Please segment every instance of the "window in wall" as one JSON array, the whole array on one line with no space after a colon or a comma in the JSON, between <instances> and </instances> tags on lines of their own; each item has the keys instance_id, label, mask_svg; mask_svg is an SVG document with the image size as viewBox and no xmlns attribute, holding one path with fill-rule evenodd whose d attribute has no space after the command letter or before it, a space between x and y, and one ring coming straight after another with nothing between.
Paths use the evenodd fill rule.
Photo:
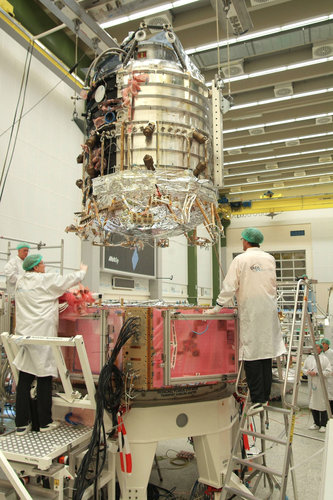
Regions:
<instances>
[{"instance_id":1,"label":"window in wall","mask_svg":"<svg viewBox=\"0 0 333 500\"><path fill-rule=\"evenodd\" d=\"M276 262L276 272L278 281L293 281L305 274L306 274L306 267L305 250L299 250L295 251L281 251L269 252L275 258Z\"/></svg>"}]
</instances>

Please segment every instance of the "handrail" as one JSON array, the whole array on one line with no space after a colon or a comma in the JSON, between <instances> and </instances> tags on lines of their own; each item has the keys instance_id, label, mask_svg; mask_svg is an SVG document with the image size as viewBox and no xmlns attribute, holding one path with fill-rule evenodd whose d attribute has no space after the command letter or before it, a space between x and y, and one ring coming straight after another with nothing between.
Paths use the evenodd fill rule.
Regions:
<instances>
[{"instance_id":1,"label":"handrail","mask_svg":"<svg viewBox=\"0 0 333 500\"><path fill-rule=\"evenodd\" d=\"M318 374L325 400L328 417L331 418L332 414L329 401L328 394L319 357L316 349L316 345L313 327L308 311L308 300L309 284L307 280L300 279L297 284L295 299L294 311L291 331L290 335L286 369L282 394L282 401L284 406L294 409L297 409L297 397L298 391L294 389L298 387L300 380L300 372L303 350L303 342L306 322L308 326L312 343L313 353L315 358ZM292 402L288 403L286 400L286 394L288 375L290 367L291 353L295 328L297 308L301 286L304 286L304 292L302 304L301 326L300 327L295 375Z\"/></svg>"},{"instance_id":2,"label":"handrail","mask_svg":"<svg viewBox=\"0 0 333 500\"><path fill-rule=\"evenodd\" d=\"M292 404L292 405L286 402L286 396L288 376L290 364L293 341L295 329L298 299L301 285L306 285L307 287L305 280L299 280L297 283L294 308L292 323L289 340L289 345L287 359L287 363L285 371L284 383L283 387L282 396L282 401L284 405L294 409L296 405ZM301 327L300 333L303 333L305 319L304 312L304 307L302 308ZM301 358L301 354L297 358L297 368L295 374L296 377L299 372L299 361ZM299 343L299 349L303 349L302 343Z\"/></svg>"},{"instance_id":3,"label":"handrail","mask_svg":"<svg viewBox=\"0 0 333 500\"><path fill-rule=\"evenodd\" d=\"M239 368L237 377L235 385L235 391L236 395L240 398L243 398L247 396L248 394L248 390L246 394L243 394L239 393L238 388L242 371L244 363L244 360L242 359L239 365Z\"/></svg>"}]
</instances>

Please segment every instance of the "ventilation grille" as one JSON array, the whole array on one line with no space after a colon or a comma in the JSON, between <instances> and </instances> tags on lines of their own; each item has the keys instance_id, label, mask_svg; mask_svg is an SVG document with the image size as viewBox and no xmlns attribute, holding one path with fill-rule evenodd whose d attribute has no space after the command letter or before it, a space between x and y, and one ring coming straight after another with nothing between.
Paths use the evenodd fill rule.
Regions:
<instances>
[{"instance_id":1,"label":"ventilation grille","mask_svg":"<svg viewBox=\"0 0 333 500\"><path fill-rule=\"evenodd\" d=\"M265 129L263 127L259 127L257 128L249 129L249 134L253 136L260 135L261 135L265 133Z\"/></svg>"},{"instance_id":2,"label":"ventilation grille","mask_svg":"<svg viewBox=\"0 0 333 500\"><path fill-rule=\"evenodd\" d=\"M312 54L313 58L321 58L331 56L333 55L333 41L331 42L332 41L324 43L318 44L314 44L312 50Z\"/></svg>"},{"instance_id":3,"label":"ventilation grille","mask_svg":"<svg viewBox=\"0 0 333 500\"><path fill-rule=\"evenodd\" d=\"M321 156L318 158L318 162L321 163L331 162L332 160L332 156L328 155L326 156Z\"/></svg>"},{"instance_id":4,"label":"ventilation grille","mask_svg":"<svg viewBox=\"0 0 333 500\"><path fill-rule=\"evenodd\" d=\"M251 0L251 6L262 6L264 4L272 3L276 0Z\"/></svg>"},{"instance_id":5,"label":"ventilation grille","mask_svg":"<svg viewBox=\"0 0 333 500\"><path fill-rule=\"evenodd\" d=\"M291 147L300 145L300 141L297 139L293 139L295 140L289 140L285 142L285 144L287 147Z\"/></svg>"},{"instance_id":6,"label":"ventilation grille","mask_svg":"<svg viewBox=\"0 0 333 500\"><path fill-rule=\"evenodd\" d=\"M331 181L331 177L328 175L323 175L325 176L320 176L319 178L319 182L324 183L330 182Z\"/></svg>"},{"instance_id":7,"label":"ventilation grille","mask_svg":"<svg viewBox=\"0 0 333 500\"><path fill-rule=\"evenodd\" d=\"M319 124L317 125L332 123L332 116L324 116L326 117L322 117L316 118L316 124Z\"/></svg>"},{"instance_id":8,"label":"ventilation grille","mask_svg":"<svg viewBox=\"0 0 333 500\"><path fill-rule=\"evenodd\" d=\"M276 85L274 88L274 95L277 97L282 97L286 96L293 95L293 87L292 83L285 83L287 84Z\"/></svg>"},{"instance_id":9,"label":"ventilation grille","mask_svg":"<svg viewBox=\"0 0 333 500\"><path fill-rule=\"evenodd\" d=\"M162 13L157 15L145 18L144 21L145 22L147 26L157 26L172 25L172 16L170 12L166 11ZM152 32L156 32L161 30L158 29L156 30L152 28L150 28L151 33Z\"/></svg>"},{"instance_id":10,"label":"ventilation grille","mask_svg":"<svg viewBox=\"0 0 333 500\"><path fill-rule=\"evenodd\" d=\"M242 150L240 149L236 149L228 151L228 154L231 155L237 155L242 153Z\"/></svg>"},{"instance_id":11,"label":"ventilation grille","mask_svg":"<svg viewBox=\"0 0 333 500\"><path fill-rule=\"evenodd\" d=\"M113 289L134 289L135 287L135 281L132 279L120 277L113 277L112 280L112 285Z\"/></svg>"},{"instance_id":12,"label":"ventilation grille","mask_svg":"<svg viewBox=\"0 0 333 500\"><path fill-rule=\"evenodd\" d=\"M236 76L243 75L244 73L244 69L243 60L239 60L238 62L234 61L229 64L223 64L221 68L224 75L224 76L228 78Z\"/></svg>"},{"instance_id":13,"label":"ventilation grille","mask_svg":"<svg viewBox=\"0 0 333 500\"><path fill-rule=\"evenodd\" d=\"M274 170L278 169L278 164L276 163L269 163L265 165L266 170Z\"/></svg>"}]
</instances>

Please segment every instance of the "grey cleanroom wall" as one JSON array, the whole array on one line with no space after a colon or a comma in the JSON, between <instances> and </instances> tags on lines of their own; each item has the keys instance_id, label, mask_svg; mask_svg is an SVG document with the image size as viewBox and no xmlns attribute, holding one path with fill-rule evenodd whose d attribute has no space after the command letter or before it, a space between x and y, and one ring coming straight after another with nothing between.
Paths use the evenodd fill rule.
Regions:
<instances>
[{"instance_id":1,"label":"grey cleanroom wall","mask_svg":"<svg viewBox=\"0 0 333 500\"><path fill-rule=\"evenodd\" d=\"M12 163L8 176L6 186L0 207L1 235L16 238L21 240L42 241L50 245L59 245L61 239L65 239L65 267L77 268L80 262L81 252L81 241L73 234L66 234L64 230L73 220L73 213L80 209L80 192L74 182L81 174L81 168L76 163L76 157L81 148L82 134L72 120L73 102L71 98L73 92L65 83L60 83L44 100L22 119ZM25 50L14 41L4 32L0 30L0 57L2 69L0 83L0 134L11 125L18 97L26 54ZM31 107L54 86L59 82L58 78L33 57L31 61L31 66L26 95L25 111ZM6 132L0 139L0 155L2 168L10 133ZM44 250L45 260L54 261L60 258L59 250ZM0 243L0 250L7 250L7 243L3 239ZM0 260L0 281L4 262Z\"/></svg>"}]
</instances>

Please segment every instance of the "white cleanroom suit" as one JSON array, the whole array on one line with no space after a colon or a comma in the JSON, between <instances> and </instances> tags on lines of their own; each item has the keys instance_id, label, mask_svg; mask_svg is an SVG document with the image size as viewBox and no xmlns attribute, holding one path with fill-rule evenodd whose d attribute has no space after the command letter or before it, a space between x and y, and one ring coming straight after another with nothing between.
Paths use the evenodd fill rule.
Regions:
<instances>
[{"instance_id":1,"label":"white cleanroom suit","mask_svg":"<svg viewBox=\"0 0 333 500\"><path fill-rule=\"evenodd\" d=\"M56 337L58 330L58 321L59 317L58 308L58 298L69 288L79 283L85 277L85 271L78 271L65 276L61 276L54 273L46 273L26 272L17 282L15 298L16 298L16 335L33 336ZM32 374L38 377L57 376L57 372L56 363L52 353L52 348L48 346L30 346L21 346L19 351L14 360L15 366L21 371Z\"/></svg>"},{"instance_id":2,"label":"white cleanroom suit","mask_svg":"<svg viewBox=\"0 0 333 500\"><path fill-rule=\"evenodd\" d=\"M16 285L18 278L22 276L25 272L22 267L23 261L17 254L16 256L9 260L6 264L4 268L4 273L6 277L7 287L7 291L9 295L14 295Z\"/></svg>"},{"instance_id":3,"label":"white cleanroom suit","mask_svg":"<svg viewBox=\"0 0 333 500\"><path fill-rule=\"evenodd\" d=\"M245 252L235 257L230 266L223 283L222 289L216 301L218 309L223 306L228 305L235 295L237 299L239 322L239 358L248 361L273 358L279 356L285 352L285 348L282 338L277 306L276 277L276 267L274 257L257 247L247 248Z\"/></svg>"},{"instance_id":4,"label":"white cleanroom suit","mask_svg":"<svg viewBox=\"0 0 333 500\"><path fill-rule=\"evenodd\" d=\"M310 399L309 404L309 408L320 411L326 411L326 405L320 379L318 375L314 376L308 376L309 397ZM326 386L327 388L327 377L330 377L332 373L332 368L328 358L324 353L319 354L319 358ZM313 354L306 358L303 368L303 372L306 376L311 371L318 373L316 361Z\"/></svg>"},{"instance_id":5,"label":"white cleanroom suit","mask_svg":"<svg viewBox=\"0 0 333 500\"><path fill-rule=\"evenodd\" d=\"M327 380L327 387L329 399L331 402L333 399L333 349L329 348L323 353L328 359L329 360L331 365L332 371L326 380Z\"/></svg>"}]
</instances>

